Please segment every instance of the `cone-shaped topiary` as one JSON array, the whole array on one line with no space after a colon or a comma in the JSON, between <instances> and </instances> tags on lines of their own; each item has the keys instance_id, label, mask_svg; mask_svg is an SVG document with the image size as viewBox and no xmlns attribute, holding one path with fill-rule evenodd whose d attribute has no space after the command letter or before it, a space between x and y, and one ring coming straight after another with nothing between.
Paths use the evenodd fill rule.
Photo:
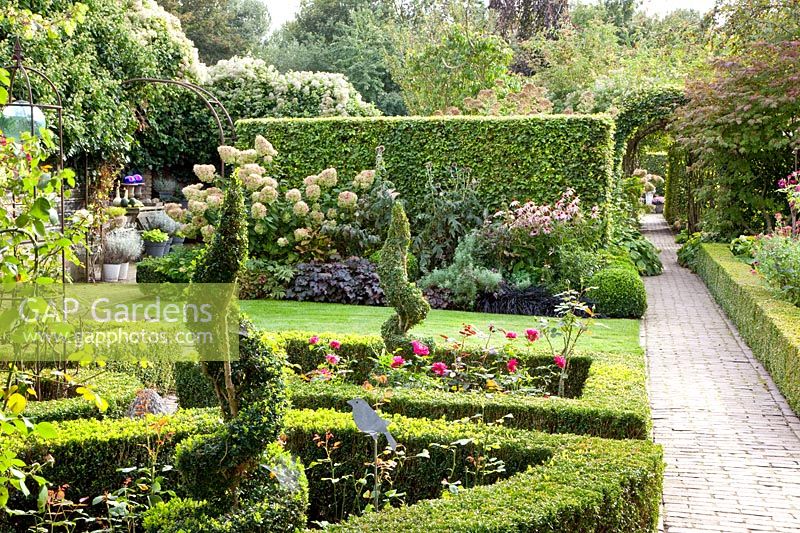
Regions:
<instances>
[{"instance_id":1,"label":"cone-shaped topiary","mask_svg":"<svg viewBox=\"0 0 800 533\"><path fill-rule=\"evenodd\" d=\"M389 303L395 308L395 313L383 324L381 332L387 350L391 353L401 350L409 350L411 339L407 334L410 329L424 320L430 310L430 306L423 296L421 290L414 284L409 282L407 268L407 258L410 241L410 227L404 208L400 202L396 202L392 209L392 218L387 237L380 254L380 261L377 268L381 286Z\"/></svg>"},{"instance_id":2,"label":"cone-shaped topiary","mask_svg":"<svg viewBox=\"0 0 800 533\"><path fill-rule=\"evenodd\" d=\"M192 280L195 283L235 283L248 258L248 231L247 224L248 214L245 207L241 180L237 171L233 173L225 193L219 221L211 241L203 255L198 259Z\"/></svg>"}]
</instances>

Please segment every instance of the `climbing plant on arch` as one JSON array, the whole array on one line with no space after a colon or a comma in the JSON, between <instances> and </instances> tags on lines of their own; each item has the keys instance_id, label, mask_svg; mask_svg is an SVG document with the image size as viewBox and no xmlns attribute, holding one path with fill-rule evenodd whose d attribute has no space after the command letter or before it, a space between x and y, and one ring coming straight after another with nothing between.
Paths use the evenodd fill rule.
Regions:
<instances>
[{"instance_id":1,"label":"climbing plant on arch","mask_svg":"<svg viewBox=\"0 0 800 533\"><path fill-rule=\"evenodd\" d=\"M675 110L687 102L682 88L674 87L667 87L638 92L631 96L623 105L621 113L616 117L615 146L615 157L616 171L628 176L634 172L635 156L639 143L649 135L666 128Z\"/></svg>"}]
</instances>

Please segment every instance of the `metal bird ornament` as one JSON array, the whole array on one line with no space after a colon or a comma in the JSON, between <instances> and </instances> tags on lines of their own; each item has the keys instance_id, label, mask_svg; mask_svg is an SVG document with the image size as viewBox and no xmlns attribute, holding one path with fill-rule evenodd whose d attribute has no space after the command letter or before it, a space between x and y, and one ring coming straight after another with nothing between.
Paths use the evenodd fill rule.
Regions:
<instances>
[{"instance_id":1,"label":"metal bird ornament","mask_svg":"<svg viewBox=\"0 0 800 533\"><path fill-rule=\"evenodd\" d=\"M391 449L396 451L397 442L388 430L388 422L380 417L371 407L367 402L360 398L356 398L346 402L352 407L353 417L357 428L362 432L370 435L377 441L379 434L383 434L386 438Z\"/></svg>"}]
</instances>

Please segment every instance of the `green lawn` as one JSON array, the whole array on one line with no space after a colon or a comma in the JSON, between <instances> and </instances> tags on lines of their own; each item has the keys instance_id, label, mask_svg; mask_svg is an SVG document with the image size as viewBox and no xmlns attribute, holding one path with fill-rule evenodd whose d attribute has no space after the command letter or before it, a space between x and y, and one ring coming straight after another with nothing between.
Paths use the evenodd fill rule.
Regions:
<instances>
[{"instance_id":1,"label":"green lawn","mask_svg":"<svg viewBox=\"0 0 800 533\"><path fill-rule=\"evenodd\" d=\"M379 335L381 323L393 312L389 308L287 301L241 301L242 310L249 314L255 325L262 329L273 331L298 330L319 333L323 332ZM533 317L452 311L433 310L424 323L413 330L417 335L435 337L442 335L456 336L465 322L484 332L489 324L523 334L526 328L538 327L540 318ZM588 351L623 352L628 353L640 351L638 320L610 319L597 321L606 327L598 326L581 342L580 349Z\"/></svg>"}]
</instances>

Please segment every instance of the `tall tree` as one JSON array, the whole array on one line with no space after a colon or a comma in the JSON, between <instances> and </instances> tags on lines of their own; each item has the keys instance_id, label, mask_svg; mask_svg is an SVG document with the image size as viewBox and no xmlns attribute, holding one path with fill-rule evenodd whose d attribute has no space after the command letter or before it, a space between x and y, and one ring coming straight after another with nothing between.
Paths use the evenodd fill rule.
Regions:
<instances>
[{"instance_id":1,"label":"tall tree","mask_svg":"<svg viewBox=\"0 0 800 533\"><path fill-rule=\"evenodd\" d=\"M197 47L201 61L212 64L222 59L227 59L235 55L245 55L254 52L263 42L268 32L271 20L266 4L263 0L162 0L163 7L180 18L184 31Z\"/></svg>"},{"instance_id":2,"label":"tall tree","mask_svg":"<svg viewBox=\"0 0 800 533\"><path fill-rule=\"evenodd\" d=\"M489 7L497 13L497 29L504 37L515 37L519 40L526 40L536 33L542 31L552 31L569 15L569 0L490 0Z\"/></svg>"}]
</instances>

